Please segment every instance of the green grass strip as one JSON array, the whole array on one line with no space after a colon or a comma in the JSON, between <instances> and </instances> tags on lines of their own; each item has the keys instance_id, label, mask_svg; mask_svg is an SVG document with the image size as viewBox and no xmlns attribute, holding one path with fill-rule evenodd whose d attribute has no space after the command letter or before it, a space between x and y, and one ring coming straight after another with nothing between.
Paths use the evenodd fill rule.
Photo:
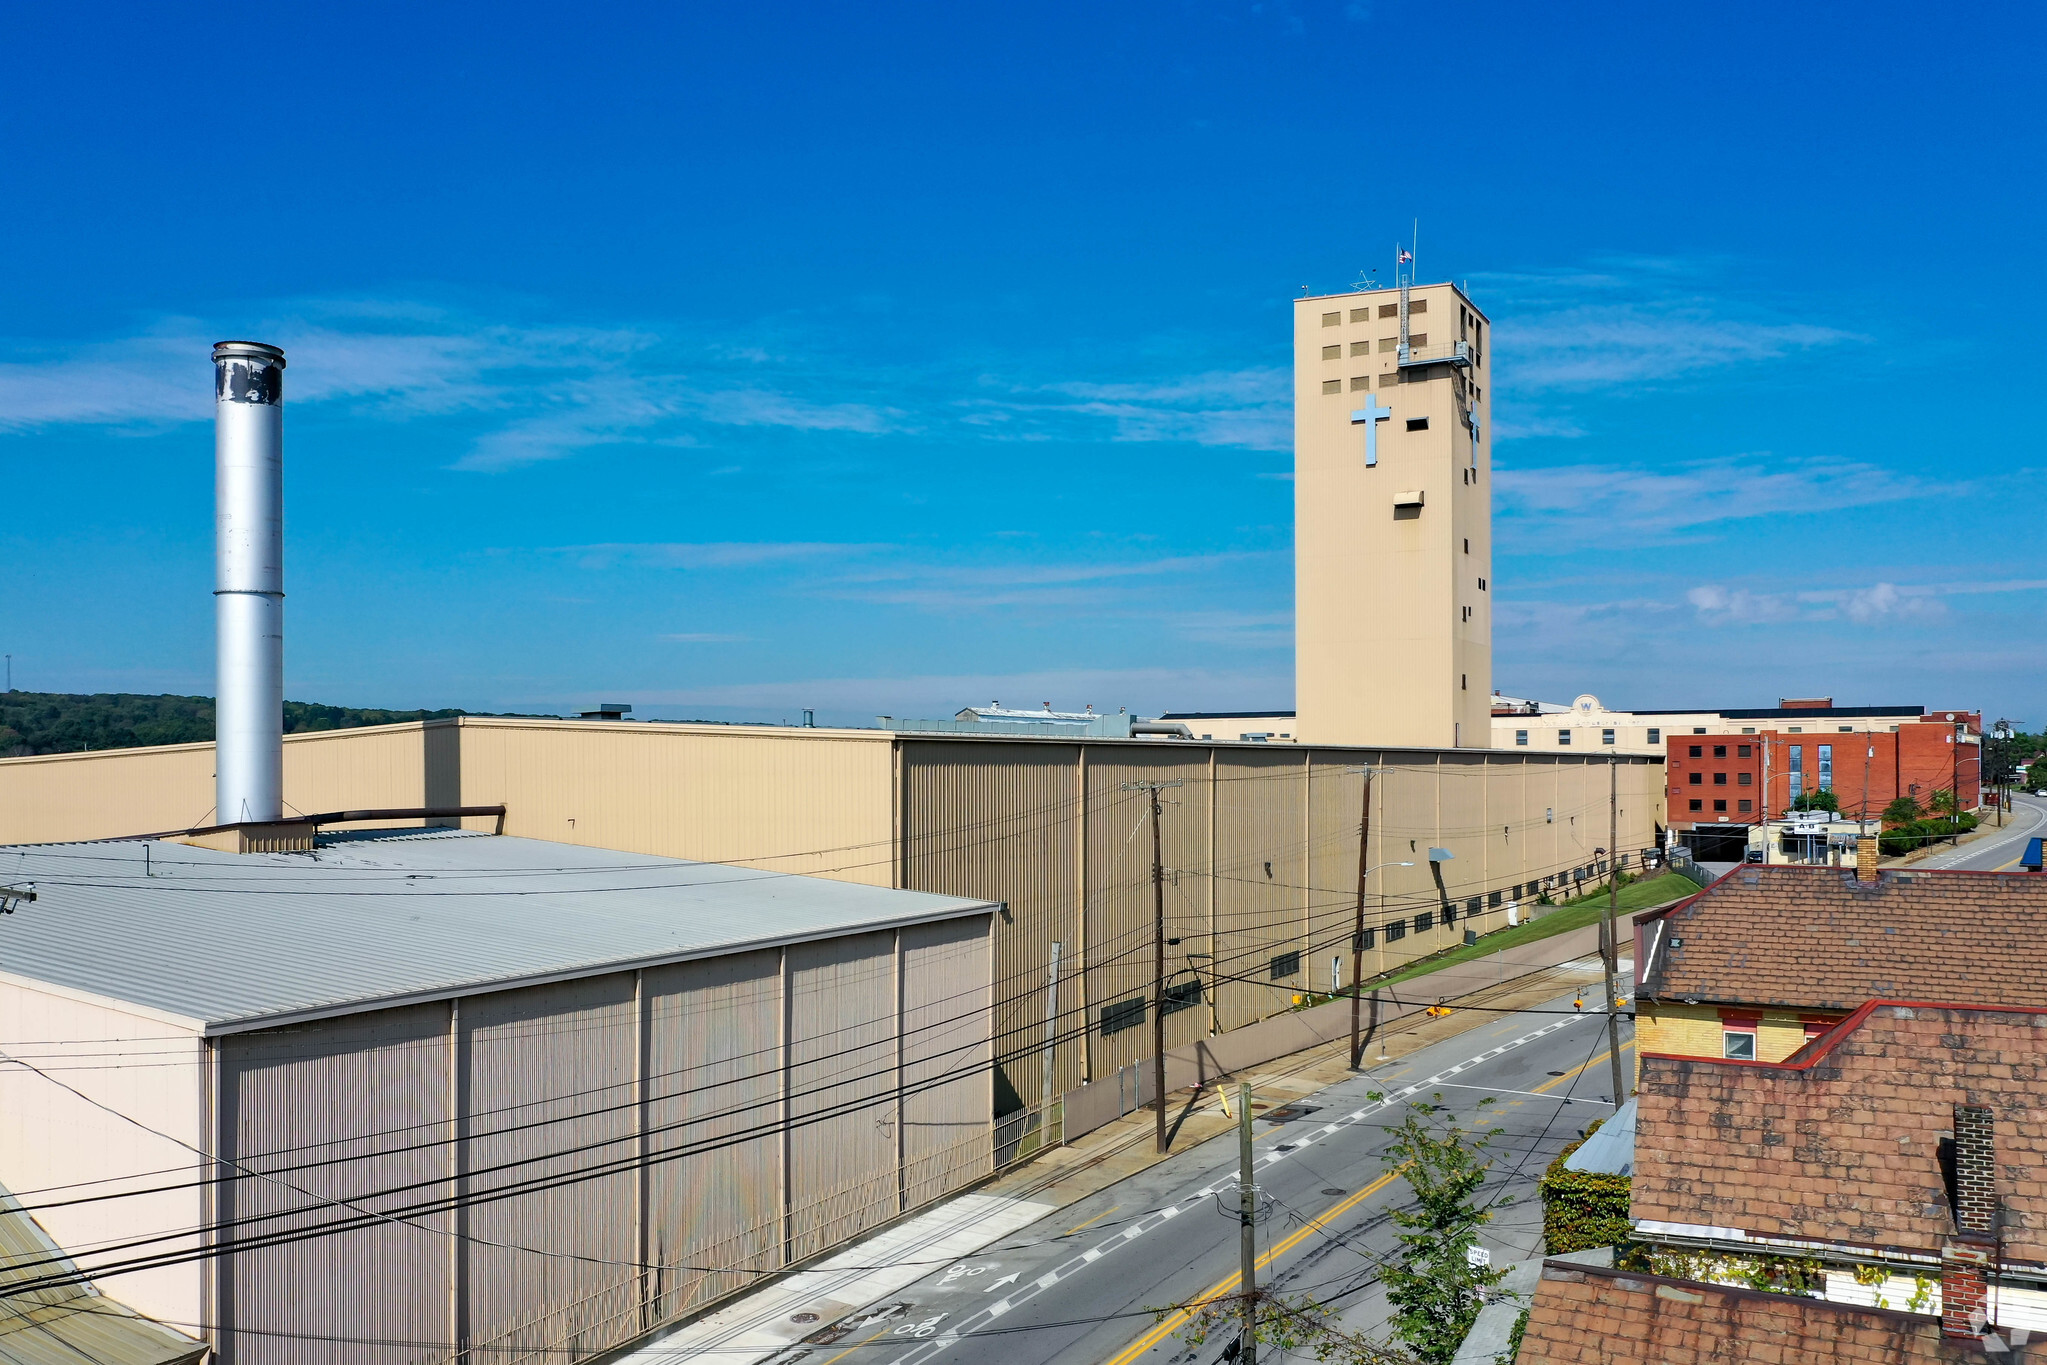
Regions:
<instances>
[{"instance_id":1,"label":"green grass strip","mask_svg":"<svg viewBox=\"0 0 2047 1365\"><path fill-rule=\"evenodd\" d=\"M1475 944L1461 945L1416 961L1388 975L1366 982L1367 987L1394 985L1458 963L1486 958L1498 951L1551 937L1599 921L1609 902L1609 893L1603 890L1556 907L1540 917L1482 935ZM1619 898L1619 913L1624 916L1689 896L1699 889L1695 882L1676 873L1666 873L1622 886ZM1623 925L1624 942L1629 931Z\"/></svg>"}]
</instances>

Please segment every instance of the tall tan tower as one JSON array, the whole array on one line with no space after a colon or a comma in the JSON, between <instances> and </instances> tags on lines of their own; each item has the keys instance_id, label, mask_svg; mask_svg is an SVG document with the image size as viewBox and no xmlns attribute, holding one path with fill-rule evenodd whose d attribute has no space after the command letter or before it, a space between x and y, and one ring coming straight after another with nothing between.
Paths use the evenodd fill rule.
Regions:
<instances>
[{"instance_id":1,"label":"tall tan tower","mask_svg":"<svg viewBox=\"0 0 2047 1365\"><path fill-rule=\"evenodd\" d=\"M1484 748L1490 745L1491 648L1489 322L1454 285L1443 284L1298 299L1295 304L1296 649L1297 739L1312 743Z\"/></svg>"}]
</instances>

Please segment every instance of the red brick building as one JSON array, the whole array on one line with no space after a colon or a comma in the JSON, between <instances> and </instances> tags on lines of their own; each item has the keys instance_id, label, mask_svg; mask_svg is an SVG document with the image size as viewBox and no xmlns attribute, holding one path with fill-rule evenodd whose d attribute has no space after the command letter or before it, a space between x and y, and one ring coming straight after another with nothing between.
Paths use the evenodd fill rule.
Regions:
<instances>
[{"instance_id":1,"label":"red brick building","mask_svg":"<svg viewBox=\"0 0 2047 1365\"><path fill-rule=\"evenodd\" d=\"M1981 780L1980 716L1957 710L1904 719L1884 730L1826 720L1760 720L1741 734L1670 734L1667 738L1667 824L1680 829L1716 824L1750 824L1783 814L1799 794L1832 790L1843 813L1875 817L1898 795L1909 795L1923 806L1935 791L1958 789L1965 810L1979 805Z\"/></svg>"}]
</instances>

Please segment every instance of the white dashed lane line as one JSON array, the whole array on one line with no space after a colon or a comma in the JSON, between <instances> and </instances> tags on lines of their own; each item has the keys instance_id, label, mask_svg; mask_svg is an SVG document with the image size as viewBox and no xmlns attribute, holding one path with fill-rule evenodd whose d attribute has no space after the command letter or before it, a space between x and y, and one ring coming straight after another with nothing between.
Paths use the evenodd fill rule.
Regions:
<instances>
[{"instance_id":1,"label":"white dashed lane line","mask_svg":"<svg viewBox=\"0 0 2047 1365\"><path fill-rule=\"evenodd\" d=\"M899 1355L893 1365L917 1365L993 1322L1066 1278L1135 1241L1179 1215L1187 1207L1236 1187L1237 1178L1231 1173L1139 1219L1105 1241L1074 1256L1014 1293L965 1317ZM1572 1015L1530 1032L1402 1089L1382 1091L1383 1098L1326 1124L1280 1150L1266 1154L1258 1164L1270 1166L1423 1091L1487 1061L1593 1016Z\"/></svg>"}]
</instances>

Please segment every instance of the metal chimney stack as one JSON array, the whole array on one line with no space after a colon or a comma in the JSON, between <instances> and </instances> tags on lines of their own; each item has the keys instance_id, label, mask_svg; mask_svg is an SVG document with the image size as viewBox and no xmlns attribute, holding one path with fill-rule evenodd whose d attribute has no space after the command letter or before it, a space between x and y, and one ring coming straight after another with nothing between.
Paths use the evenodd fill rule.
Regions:
<instances>
[{"instance_id":1,"label":"metal chimney stack","mask_svg":"<svg viewBox=\"0 0 2047 1365\"><path fill-rule=\"evenodd\" d=\"M282 818L282 652L283 648L282 511L282 378L286 363L282 350L263 343L225 340L212 349L216 370L216 582L217 664L216 733L216 823L276 822Z\"/></svg>"}]
</instances>

